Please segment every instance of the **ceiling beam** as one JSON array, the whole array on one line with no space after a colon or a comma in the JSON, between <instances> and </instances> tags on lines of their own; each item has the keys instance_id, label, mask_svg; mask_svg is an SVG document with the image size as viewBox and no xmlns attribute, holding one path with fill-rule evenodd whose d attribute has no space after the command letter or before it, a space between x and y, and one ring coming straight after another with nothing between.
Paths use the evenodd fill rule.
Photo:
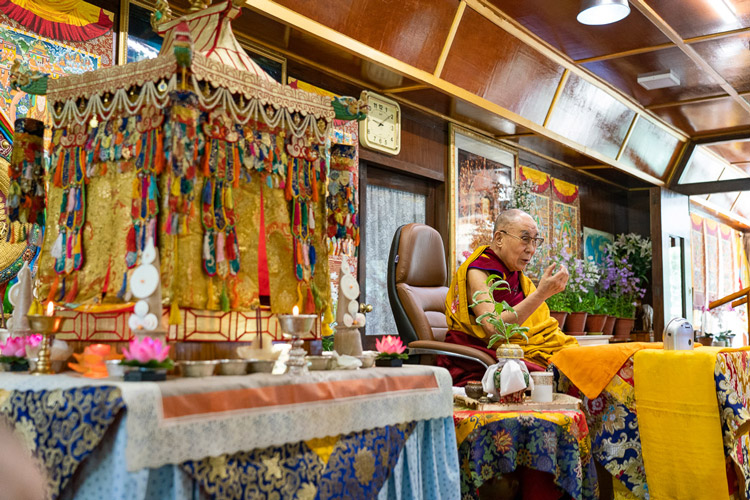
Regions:
<instances>
[{"instance_id":1,"label":"ceiling beam","mask_svg":"<svg viewBox=\"0 0 750 500\"><path fill-rule=\"evenodd\" d=\"M691 139L698 145L710 145L731 142L742 141L750 139L750 129L745 128L739 130L727 132L715 133L700 135Z\"/></svg>"},{"instance_id":2,"label":"ceiling beam","mask_svg":"<svg viewBox=\"0 0 750 500\"><path fill-rule=\"evenodd\" d=\"M670 25L643 0L630 0L630 3L634 6L648 19L682 51L686 55L716 81L721 87L728 94L748 113L750 113L750 104L738 94L737 90L725 80L723 76L710 65L706 60L702 58L692 46L688 45Z\"/></svg>"},{"instance_id":3,"label":"ceiling beam","mask_svg":"<svg viewBox=\"0 0 750 500\"><path fill-rule=\"evenodd\" d=\"M677 46L673 42L639 48L576 60L574 62L577 64L583 64L607 60L663 50ZM737 28L738 29L683 39L683 43L690 44L697 43L705 41L718 39L732 36L750 31L750 27Z\"/></svg>"},{"instance_id":4,"label":"ceiling beam","mask_svg":"<svg viewBox=\"0 0 750 500\"><path fill-rule=\"evenodd\" d=\"M674 165L669 174L667 181L667 187L671 189L678 183L693 154L696 146L695 142L688 140L681 149L678 157Z\"/></svg>"},{"instance_id":5,"label":"ceiling beam","mask_svg":"<svg viewBox=\"0 0 750 500\"><path fill-rule=\"evenodd\" d=\"M738 191L750 191L750 177L744 178L716 181L701 182L697 183L679 184L672 187L672 190L685 195L700 195L718 193L722 193Z\"/></svg>"}]
</instances>

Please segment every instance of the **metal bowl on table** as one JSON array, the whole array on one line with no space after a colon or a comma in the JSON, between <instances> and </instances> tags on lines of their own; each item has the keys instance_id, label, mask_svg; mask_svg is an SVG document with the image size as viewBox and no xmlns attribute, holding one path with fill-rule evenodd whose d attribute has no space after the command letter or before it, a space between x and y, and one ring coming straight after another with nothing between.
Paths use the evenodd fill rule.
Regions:
<instances>
[{"instance_id":1,"label":"metal bowl on table","mask_svg":"<svg viewBox=\"0 0 750 500\"><path fill-rule=\"evenodd\" d=\"M248 361L243 359L223 359L218 362L218 375L243 375L247 374L248 366Z\"/></svg>"},{"instance_id":2,"label":"metal bowl on table","mask_svg":"<svg viewBox=\"0 0 750 500\"><path fill-rule=\"evenodd\" d=\"M196 360L192 361L178 361L181 371L183 377L207 377L213 375L217 362L216 360Z\"/></svg>"},{"instance_id":3,"label":"metal bowl on table","mask_svg":"<svg viewBox=\"0 0 750 500\"><path fill-rule=\"evenodd\" d=\"M330 363L332 358L330 356L314 355L309 355L305 357L305 358L308 363L308 368L312 371L325 370L329 369Z\"/></svg>"},{"instance_id":4,"label":"metal bowl on table","mask_svg":"<svg viewBox=\"0 0 750 500\"><path fill-rule=\"evenodd\" d=\"M275 360L262 360L253 359L247 360L248 368L248 373L271 373L275 364Z\"/></svg>"}]
</instances>

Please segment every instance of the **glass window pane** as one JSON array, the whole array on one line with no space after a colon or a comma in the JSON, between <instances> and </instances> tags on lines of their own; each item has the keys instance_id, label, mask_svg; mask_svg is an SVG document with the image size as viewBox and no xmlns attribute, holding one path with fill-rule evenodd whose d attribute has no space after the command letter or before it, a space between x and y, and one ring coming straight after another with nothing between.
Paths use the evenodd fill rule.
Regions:
<instances>
[{"instance_id":1,"label":"glass window pane","mask_svg":"<svg viewBox=\"0 0 750 500\"><path fill-rule=\"evenodd\" d=\"M396 326L388 299L386 283L388 257L394 233L402 225L414 222L424 224L426 219L426 195L373 185L366 185L367 215L365 222L365 242L364 257L366 261L366 302L373 306L372 312L367 315L366 334L371 335L399 335Z\"/></svg>"}]
</instances>

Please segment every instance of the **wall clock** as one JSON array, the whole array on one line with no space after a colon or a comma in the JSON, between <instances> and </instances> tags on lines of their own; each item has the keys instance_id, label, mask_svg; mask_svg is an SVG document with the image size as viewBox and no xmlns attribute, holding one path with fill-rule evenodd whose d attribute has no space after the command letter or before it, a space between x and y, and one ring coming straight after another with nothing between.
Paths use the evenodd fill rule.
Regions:
<instances>
[{"instance_id":1,"label":"wall clock","mask_svg":"<svg viewBox=\"0 0 750 500\"><path fill-rule=\"evenodd\" d=\"M361 97L368 107L367 119L360 121L359 132L360 143L365 147L396 156L401 150L401 114L399 104L393 100L368 91L363 91Z\"/></svg>"}]
</instances>

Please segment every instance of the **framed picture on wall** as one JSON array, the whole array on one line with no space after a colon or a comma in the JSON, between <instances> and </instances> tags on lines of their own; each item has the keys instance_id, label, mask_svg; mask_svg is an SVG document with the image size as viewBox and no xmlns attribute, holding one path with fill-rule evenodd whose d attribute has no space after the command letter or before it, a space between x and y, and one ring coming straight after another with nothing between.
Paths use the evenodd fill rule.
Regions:
<instances>
[{"instance_id":1,"label":"framed picture on wall","mask_svg":"<svg viewBox=\"0 0 750 500\"><path fill-rule=\"evenodd\" d=\"M450 140L449 210L450 216L450 264L452 273L478 246L489 244L493 234L494 221L510 197L510 190L513 185L517 161L517 153L493 140L463 128L451 124L449 132Z\"/></svg>"},{"instance_id":2,"label":"framed picture on wall","mask_svg":"<svg viewBox=\"0 0 750 500\"><path fill-rule=\"evenodd\" d=\"M587 259L591 257L598 266L604 264L606 246L614 242L614 234L586 227L583 227L583 248L584 258Z\"/></svg>"}]
</instances>

